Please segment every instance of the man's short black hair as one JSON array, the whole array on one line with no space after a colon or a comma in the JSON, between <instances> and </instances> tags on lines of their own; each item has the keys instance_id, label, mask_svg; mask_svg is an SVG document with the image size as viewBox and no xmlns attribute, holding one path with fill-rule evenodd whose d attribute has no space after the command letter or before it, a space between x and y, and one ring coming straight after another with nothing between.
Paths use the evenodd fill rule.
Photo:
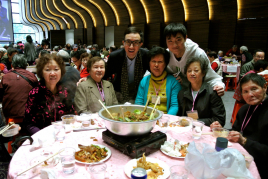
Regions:
<instances>
[{"instance_id":1,"label":"man's short black hair","mask_svg":"<svg viewBox=\"0 0 268 179\"><path fill-rule=\"evenodd\" d=\"M148 65L149 65L151 60L152 60L153 56L154 58L155 56L160 54L163 55L165 63L166 64L165 68L166 70L166 68L169 63L170 59L170 55L169 51L168 51L165 49L161 47L157 46L156 46L149 51ZM150 71L151 72L149 68L148 71Z\"/></svg>"},{"instance_id":2,"label":"man's short black hair","mask_svg":"<svg viewBox=\"0 0 268 179\"><path fill-rule=\"evenodd\" d=\"M266 80L260 75L259 75L256 73L250 73L246 75L241 79L240 84L240 90L242 93L242 88L243 84L247 83L247 82L251 81L262 88L264 88L265 84L266 84Z\"/></svg>"},{"instance_id":3,"label":"man's short black hair","mask_svg":"<svg viewBox=\"0 0 268 179\"><path fill-rule=\"evenodd\" d=\"M218 57L216 52L214 51L212 51L208 53L209 58L210 57L214 57L216 59Z\"/></svg>"},{"instance_id":4,"label":"man's short black hair","mask_svg":"<svg viewBox=\"0 0 268 179\"><path fill-rule=\"evenodd\" d=\"M125 36L128 34L134 33L134 34L138 33L140 36L140 42L143 42L143 33L139 28L132 26L130 27L129 27L125 30L124 35L124 39L125 41Z\"/></svg>"},{"instance_id":5,"label":"man's short black hair","mask_svg":"<svg viewBox=\"0 0 268 179\"><path fill-rule=\"evenodd\" d=\"M77 58L78 61L80 59L80 55L79 51L76 51L71 54L71 59L73 57Z\"/></svg>"},{"instance_id":6,"label":"man's short black hair","mask_svg":"<svg viewBox=\"0 0 268 179\"><path fill-rule=\"evenodd\" d=\"M18 54L18 50L12 47L10 47L7 49L7 53L10 57L12 54L12 53L17 52Z\"/></svg>"},{"instance_id":7,"label":"man's short black hair","mask_svg":"<svg viewBox=\"0 0 268 179\"><path fill-rule=\"evenodd\" d=\"M183 34L181 35L185 38L183 39L186 39L187 31L186 27L183 24L179 23L171 23L165 27L164 32L164 37L166 37L171 38L169 37L173 36L175 37L178 33Z\"/></svg>"},{"instance_id":8,"label":"man's short black hair","mask_svg":"<svg viewBox=\"0 0 268 179\"><path fill-rule=\"evenodd\" d=\"M80 49L79 52L80 56L79 57L80 60L82 54L88 52L84 49Z\"/></svg>"},{"instance_id":9,"label":"man's short black hair","mask_svg":"<svg viewBox=\"0 0 268 179\"><path fill-rule=\"evenodd\" d=\"M111 46L110 48L110 52L112 52L118 49L117 48L116 46Z\"/></svg>"},{"instance_id":10,"label":"man's short black hair","mask_svg":"<svg viewBox=\"0 0 268 179\"><path fill-rule=\"evenodd\" d=\"M260 71L260 67L261 68L264 70L267 68L268 64L268 62L265 60L258 60L254 65L254 70L256 71Z\"/></svg>"},{"instance_id":11,"label":"man's short black hair","mask_svg":"<svg viewBox=\"0 0 268 179\"><path fill-rule=\"evenodd\" d=\"M253 56L255 56L257 52L264 52L264 51L260 49L256 49L253 54Z\"/></svg>"},{"instance_id":12,"label":"man's short black hair","mask_svg":"<svg viewBox=\"0 0 268 179\"><path fill-rule=\"evenodd\" d=\"M46 50L42 50L39 52L41 57L45 55L45 54L49 54L50 53Z\"/></svg>"}]
</instances>

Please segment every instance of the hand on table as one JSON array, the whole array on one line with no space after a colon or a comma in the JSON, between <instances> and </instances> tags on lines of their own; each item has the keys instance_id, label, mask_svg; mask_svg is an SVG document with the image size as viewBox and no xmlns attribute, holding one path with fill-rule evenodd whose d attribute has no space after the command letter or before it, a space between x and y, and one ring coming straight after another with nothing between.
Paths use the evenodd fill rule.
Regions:
<instances>
[{"instance_id":1,"label":"hand on table","mask_svg":"<svg viewBox=\"0 0 268 179\"><path fill-rule=\"evenodd\" d=\"M221 124L217 121L213 122L210 126L211 129L216 128L222 128Z\"/></svg>"},{"instance_id":2,"label":"hand on table","mask_svg":"<svg viewBox=\"0 0 268 179\"><path fill-rule=\"evenodd\" d=\"M87 80L87 77L83 77L85 78L81 78L77 83L77 86L82 82Z\"/></svg>"},{"instance_id":3,"label":"hand on table","mask_svg":"<svg viewBox=\"0 0 268 179\"><path fill-rule=\"evenodd\" d=\"M223 96L224 94L224 88L221 86L219 86L217 85L213 87L213 91L214 90L217 92L218 96Z\"/></svg>"},{"instance_id":4,"label":"hand on table","mask_svg":"<svg viewBox=\"0 0 268 179\"><path fill-rule=\"evenodd\" d=\"M246 138L242 136L242 134L236 131L230 131L230 132L227 138L230 142L238 143L242 145L244 145L246 141Z\"/></svg>"}]
</instances>

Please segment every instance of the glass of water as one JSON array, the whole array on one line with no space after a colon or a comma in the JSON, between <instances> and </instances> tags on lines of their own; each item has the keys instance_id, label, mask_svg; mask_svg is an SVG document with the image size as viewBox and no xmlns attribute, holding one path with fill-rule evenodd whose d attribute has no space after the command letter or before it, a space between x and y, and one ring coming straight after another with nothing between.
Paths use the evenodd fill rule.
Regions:
<instances>
[{"instance_id":1,"label":"glass of water","mask_svg":"<svg viewBox=\"0 0 268 179\"><path fill-rule=\"evenodd\" d=\"M105 174L107 166L105 163L101 163L101 164L94 165L90 165L89 167L89 171L91 175L91 178L96 179L103 179L105 178Z\"/></svg>"},{"instance_id":2,"label":"glass of water","mask_svg":"<svg viewBox=\"0 0 268 179\"><path fill-rule=\"evenodd\" d=\"M85 113L81 113L80 116L82 116L83 119L82 124L83 127L88 127L89 128L91 123L92 113L88 112L83 112Z\"/></svg>"},{"instance_id":3,"label":"glass of water","mask_svg":"<svg viewBox=\"0 0 268 179\"><path fill-rule=\"evenodd\" d=\"M187 179L189 174L189 171L183 166L179 165L175 165L171 167L170 168L170 178L173 179Z\"/></svg>"},{"instance_id":4,"label":"glass of water","mask_svg":"<svg viewBox=\"0 0 268 179\"><path fill-rule=\"evenodd\" d=\"M56 139L57 141L61 141L65 139L65 129L63 124L61 123L53 123L55 133Z\"/></svg>"},{"instance_id":5,"label":"glass of water","mask_svg":"<svg viewBox=\"0 0 268 179\"><path fill-rule=\"evenodd\" d=\"M63 169L63 172L67 174L70 174L74 172L75 168L75 149L70 147L65 147L67 148L64 148L63 152L62 152L59 154L60 156Z\"/></svg>"},{"instance_id":6,"label":"glass of water","mask_svg":"<svg viewBox=\"0 0 268 179\"><path fill-rule=\"evenodd\" d=\"M192 125L192 135L193 139L200 139L200 138L202 134L202 130L204 125L204 122L202 121L193 120Z\"/></svg>"}]
</instances>

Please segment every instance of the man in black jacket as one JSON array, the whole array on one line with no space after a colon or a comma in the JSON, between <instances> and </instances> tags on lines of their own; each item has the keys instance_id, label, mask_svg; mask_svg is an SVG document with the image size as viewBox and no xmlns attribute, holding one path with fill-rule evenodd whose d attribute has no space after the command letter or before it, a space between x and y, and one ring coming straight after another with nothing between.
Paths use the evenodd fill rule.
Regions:
<instances>
[{"instance_id":1,"label":"man in black jacket","mask_svg":"<svg viewBox=\"0 0 268 179\"><path fill-rule=\"evenodd\" d=\"M145 73L148 68L148 50L140 49L143 44L143 33L138 28L134 27L130 27L125 30L124 36L124 40L122 41L124 48L118 50L111 53L108 59L106 72L104 78L106 80L114 76L113 82L114 88L117 94L117 98L120 103L129 102L134 103L136 96L139 84Z\"/></svg>"},{"instance_id":2,"label":"man in black jacket","mask_svg":"<svg viewBox=\"0 0 268 179\"><path fill-rule=\"evenodd\" d=\"M1 63L4 63L6 65L7 69L8 70L9 70L13 67L11 67L12 59L14 55L18 54L18 50L14 48L10 47L7 49L7 55L3 56L1 60Z\"/></svg>"}]
</instances>

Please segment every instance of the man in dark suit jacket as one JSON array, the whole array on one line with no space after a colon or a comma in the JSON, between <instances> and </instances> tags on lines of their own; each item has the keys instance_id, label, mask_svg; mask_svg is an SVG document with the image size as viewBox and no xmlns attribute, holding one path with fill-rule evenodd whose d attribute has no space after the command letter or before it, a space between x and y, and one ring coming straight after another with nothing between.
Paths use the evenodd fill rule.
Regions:
<instances>
[{"instance_id":1,"label":"man in dark suit jacket","mask_svg":"<svg viewBox=\"0 0 268 179\"><path fill-rule=\"evenodd\" d=\"M111 53L108 59L107 66L104 78L106 80L110 78L114 75L114 79L112 80L117 96L119 103L129 102L134 103L136 96L139 84L145 73L148 68L149 70L148 61L148 50L142 49L141 47L143 44L143 34L140 30L135 27L129 27L124 34L124 40L122 41L124 48L115 51Z\"/></svg>"}]
</instances>

